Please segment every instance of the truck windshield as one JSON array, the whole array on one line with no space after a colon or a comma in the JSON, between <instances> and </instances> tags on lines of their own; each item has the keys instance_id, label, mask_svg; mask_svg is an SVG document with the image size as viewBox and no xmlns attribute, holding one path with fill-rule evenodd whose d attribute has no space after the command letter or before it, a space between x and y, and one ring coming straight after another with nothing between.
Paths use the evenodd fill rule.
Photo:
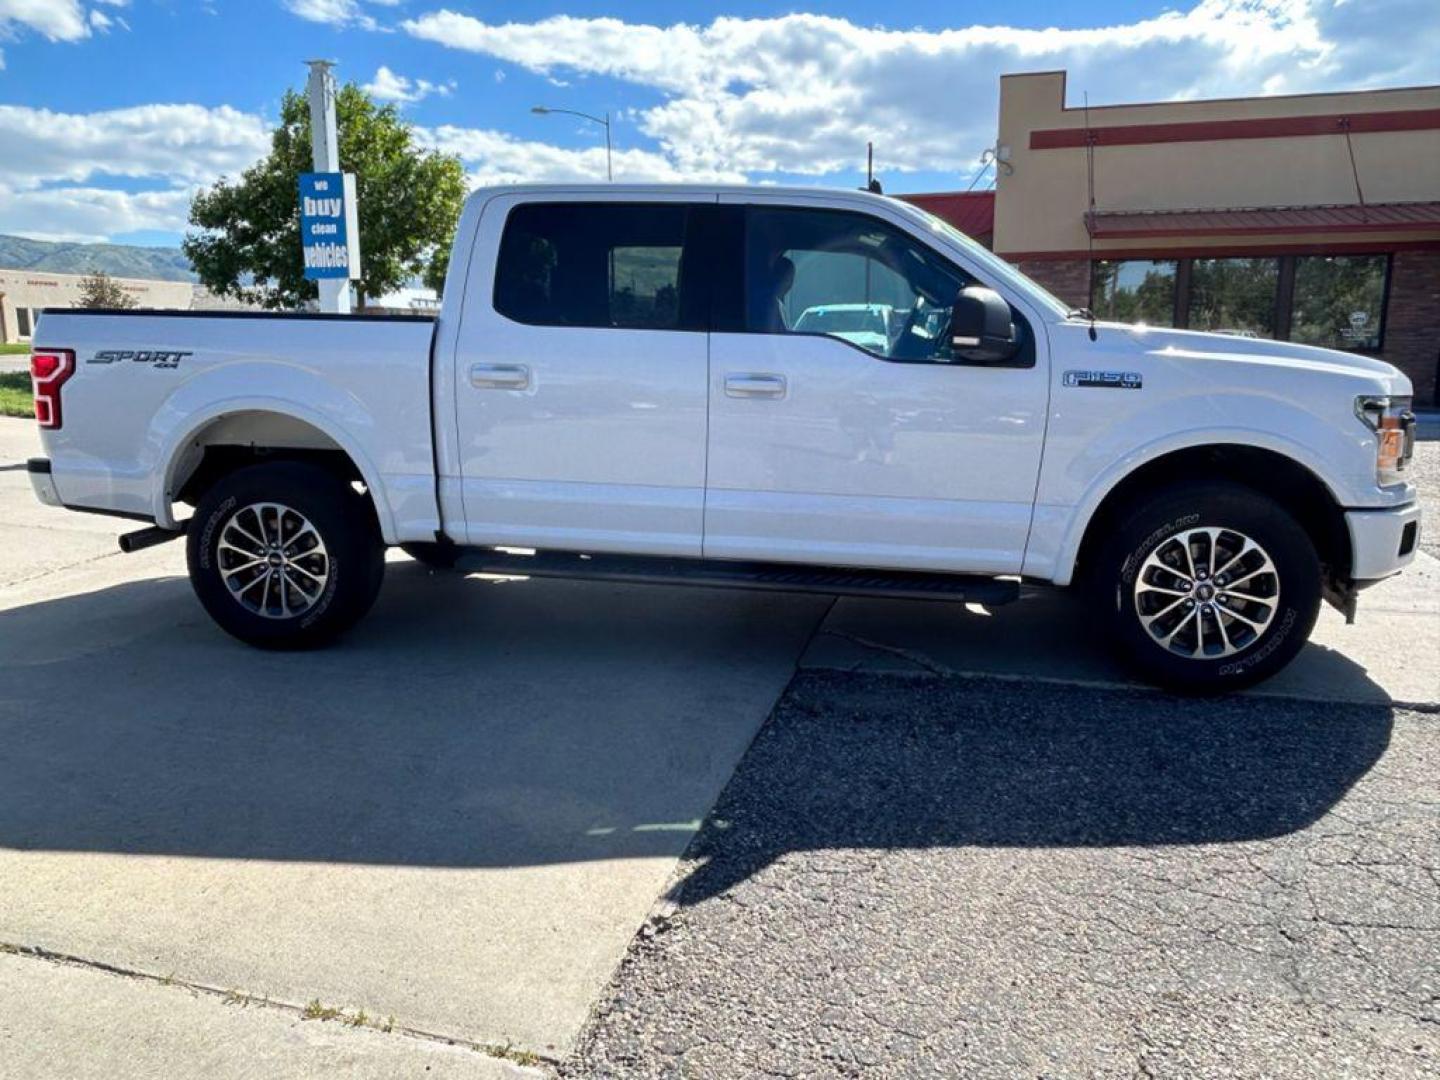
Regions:
<instances>
[{"instance_id":1,"label":"truck windshield","mask_svg":"<svg viewBox=\"0 0 1440 1080\"><path fill-rule=\"evenodd\" d=\"M1002 280L1048 308L1059 317L1066 317L1072 309L1042 286L1021 272L1013 265L988 250L967 235L937 216L914 205L900 200L894 200L907 214L920 220L925 226L963 248L978 263L985 268L984 277Z\"/></svg>"}]
</instances>

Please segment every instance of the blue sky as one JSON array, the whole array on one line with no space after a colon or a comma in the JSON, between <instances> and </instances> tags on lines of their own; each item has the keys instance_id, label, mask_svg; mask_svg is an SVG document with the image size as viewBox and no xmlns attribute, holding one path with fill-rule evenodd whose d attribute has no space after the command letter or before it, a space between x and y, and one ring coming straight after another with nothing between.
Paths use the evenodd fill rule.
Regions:
<instances>
[{"instance_id":1,"label":"blue sky","mask_svg":"<svg viewBox=\"0 0 1440 1080\"><path fill-rule=\"evenodd\" d=\"M476 3L463 0L0 0L0 231L42 237L174 244L185 227L185 207L196 188L238 172L263 154L282 91L303 85L307 57L336 59L339 74L395 102L427 143L461 155L473 183L604 175L602 132L577 120L531 115L534 103L613 114L618 176L637 179L713 178L853 185L860 181L866 139L873 139L887 191L963 189L995 132L998 76L1006 71L1068 69L1072 96L1087 89L1093 103L1440 83L1440 5L1431 0L1192 0L1171 4L1108 0L1069 5L1033 2L840 4L595 2Z\"/></svg>"}]
</instances>

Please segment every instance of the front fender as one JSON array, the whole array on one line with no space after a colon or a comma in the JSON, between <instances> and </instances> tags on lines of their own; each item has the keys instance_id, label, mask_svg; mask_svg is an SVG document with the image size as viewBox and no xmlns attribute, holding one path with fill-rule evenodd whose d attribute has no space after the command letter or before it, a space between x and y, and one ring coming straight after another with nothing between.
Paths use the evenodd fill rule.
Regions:
<instances>
[{"instance_id":1,"label":"front fender","mask_svg":"<svg viewBox=\"0 0 1440 1080\"><path fill-rule=\"evenodd\" d=\"M317 429L348 455L370 491L385 542L396 543L394 516L380 472L364 446L375 441L376 419L357 397L344 391L308 369L276 362L241 362L202 372L176 388L155 413L145 435L144 452L150 475L154 518L161 527L172 528L176 525L172 511L177 468L186 447L209 425L224 416L251 411L268 412L297 420ZM257 385L267 388L263 395L252 392Z\"/></svg>"},{"instance_id":2,"label":"front fender","mask_svg":"<svg viewBox=\"0 0 1440 1080\"><path fill-rule=\"evenodd\" d=\"M1235 426L1194 428L1155 436L1112 459L1109 464L1099 468L1074 505L1057 518L1052 507L1038 506L1035 540L1026 558L1026 574L1052 579L1057 586L1070 584L1081 544L1097 509L1118 485L1140 467L1174 452L1211 446L1241 446L1270 451L1297 462L1318 478L1340 506L1355 505L1360 496L1354 489L1353 479L1338 472L1316 447L1274 430ZM1049 509L1052 523L1051 553L1048 559L1043 527Z\"/></svg>"}]
</instances>

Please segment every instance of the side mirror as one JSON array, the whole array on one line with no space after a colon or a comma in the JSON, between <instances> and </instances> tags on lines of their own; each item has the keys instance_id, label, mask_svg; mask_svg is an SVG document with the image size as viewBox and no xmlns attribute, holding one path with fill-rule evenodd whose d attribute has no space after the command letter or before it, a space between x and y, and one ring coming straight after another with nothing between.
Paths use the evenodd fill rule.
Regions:
<instances>
[{"instance_id":1,"label":"side mirror","mask_svg":"<svg viewBox=\"0 0 1440 1080\"><path fill-rule=\"evenodd\" d=\"M956 358L975 364L993 364L1008 361L1016 355L1019 346L1010 306L996 291L980 286L968 286L960 290L953 307L950 330L953 351Z\"/></svg>"}]
</instances>

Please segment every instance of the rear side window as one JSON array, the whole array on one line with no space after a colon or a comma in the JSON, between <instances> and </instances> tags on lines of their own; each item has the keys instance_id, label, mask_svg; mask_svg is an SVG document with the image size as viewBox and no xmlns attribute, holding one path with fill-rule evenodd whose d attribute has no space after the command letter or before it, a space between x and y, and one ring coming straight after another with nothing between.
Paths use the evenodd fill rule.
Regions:
<instances>
[{"instance_id":1,"label":"rear side window","mask_svg":"<svg viewBox=\"0 0 1440 1080\"><path fill-rule=\"evenodd\" d=\"M683 204L537 203L521 205L510 212L502 237L496 273L494 307L501 314L520 323L545 326L679 330L704 330L708 297L702 295L686 238L695 208Z\"/></svg>"}]
</instances>

